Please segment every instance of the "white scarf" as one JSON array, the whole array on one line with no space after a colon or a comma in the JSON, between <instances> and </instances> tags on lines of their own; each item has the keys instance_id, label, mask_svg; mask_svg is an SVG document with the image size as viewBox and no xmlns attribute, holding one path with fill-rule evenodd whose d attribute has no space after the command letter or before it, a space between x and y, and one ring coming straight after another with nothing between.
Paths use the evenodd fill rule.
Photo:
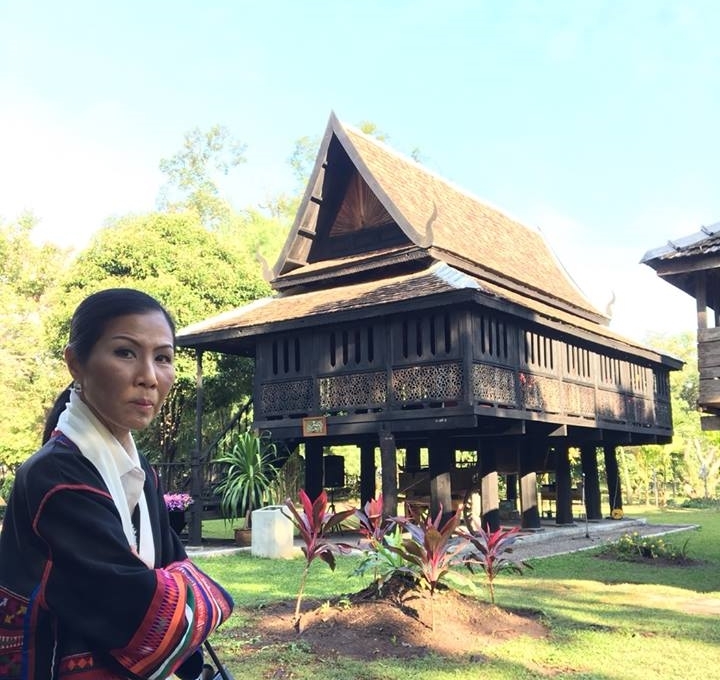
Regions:
<instances>
[{"instance_id":1,"label":"white scarf","mask_svg":"<svg viewBox=\"0 0 720 680\"><path fill-rule=\"evenodd\" d=\"M126 451L119 442L92 412L77 393L72 389L69 402L59 418L57 428L64 433L80 450L82 454L96 467L107 487L121 517L123 529L131 549L135 552L137 540L132 520L132 512L138 504L140 516L140 542L137 551L141 560L150 568L154 568L155 552L146 498L143 492L145 477L132 436L130 436L131 452Z\"/></svg>"}]
</instances>

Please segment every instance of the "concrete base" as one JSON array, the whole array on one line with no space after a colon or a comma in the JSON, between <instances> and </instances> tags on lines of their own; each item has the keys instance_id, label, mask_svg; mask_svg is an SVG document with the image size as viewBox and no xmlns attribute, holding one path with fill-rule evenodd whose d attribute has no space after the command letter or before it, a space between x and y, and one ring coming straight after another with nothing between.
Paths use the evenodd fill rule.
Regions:
<instances>
[{"instance_id":1,"label":"concrete base","mask_svg":"<svg viewBox=\"0 0 720 680\"><path fill-rule=\"evenodd\" d=\"M290 558L294 556L293 532L294 528L292 522L284 513L284 506L267 506L252 512L252 528L251 555L256 556L274 558Z\"/></svg>"}]
</instances>

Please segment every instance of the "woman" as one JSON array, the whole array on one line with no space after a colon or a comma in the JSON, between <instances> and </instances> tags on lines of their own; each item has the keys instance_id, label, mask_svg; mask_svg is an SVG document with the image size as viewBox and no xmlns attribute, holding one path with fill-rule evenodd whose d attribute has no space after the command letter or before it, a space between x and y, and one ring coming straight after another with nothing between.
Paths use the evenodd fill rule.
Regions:
<instances>
[{"instance_id":1,"label":"woman","mask_svg":"<svg viewBox=\"0 0 720 680\"><path fill-rule=\"evenodd\" d=\"M46 424L43 447L19 467L0 536L0 678L7 680L84 680L165 679L174 673L185 680L198 678L203 666L201 643L232 613L232 599L222 588L189 561L178 538L170 528L160 482L145 458L138 455L131 432L146 427L158 412L174 380L174 321L154 298L132 289L110 289L91 295L80 304L72 318L69 342L63 354L74 384L57 399Z\"/></svg>"}]
</instances>

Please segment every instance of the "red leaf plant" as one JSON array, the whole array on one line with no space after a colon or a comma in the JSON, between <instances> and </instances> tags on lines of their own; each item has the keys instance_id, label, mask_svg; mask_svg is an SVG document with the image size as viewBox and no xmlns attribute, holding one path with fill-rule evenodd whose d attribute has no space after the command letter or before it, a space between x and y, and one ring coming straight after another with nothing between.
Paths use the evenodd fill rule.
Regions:
<instances>
[{"instance_id":1,"label":"red leaf plant","mask_svg":"<svg viewBox=\"0 0 720 680\"><path fill-rule=\"evenodd\" d=\"M327 493L323 490L313 503L306 492L301 488L299 495L302 511L298 509L290 498L286 499L285 504L291 514L289 518L297 529L304 543L302 551L306 559L297 596L294 620L296 628L299 624L300 607L310 567L313 561L317 558L322 559L333 571L336 565L335 558L335 552L348 552L353 548L349 544L341 543L333 543L325 538L326 533L338 526L349 517L355 513L355 508L333 513L328 512L328 502Z\"/></svg>"},{"instance_id":2,"label":"red leaf plant","mask_svg":"<svg viewBox=\"0 0 720 680\"><path fill-rule=\"evenodd\" d=\"M358 528L361 536L369 542L372 548L376 548L382 543L385 536L395 525L395 521L388 518L383 517L383 496L381 493L376 499L372 499L366 502L363 508L355 511L355 516L358 521Z\"/></svg>"},{"instance_id":3,"label":"red leaf plant","mask_svg":"<svg viewBox=\"0 0 720 680\"><path fill-rule=\"evenodd\" d=\"M532 569L531 565L523 561L514 561L506 556L514 551L512 547L519 535L519 527L505 528L500 528L492 532L488 531L481 527L472 534L466 534L466 538L474 549L465 556L464 563L473 574L478 570L484 572L487 580L491 603L495 604L494 580L501 571L510 571L521 574L524 567Z\"/></svg>"},{"instance_id":4,"label":"red leaf plant","mask_svg":"<svg viewBox=\"0 0 720 680\"><path fill-rule=\"evenodd\" d=\"M390 550L400 555L411 566L401 569L419 577L420 582L430 589L432 620L432 629L435 630L434 611L432 603L439 582L448 575L453 567L463 563L464 559L462 553L467 545L468 538L466 534L455 535L461 520L461 507L444 521L441 506L434 520L430 515L424 517L411 511L409 517L394 517L393 520L409 533L410 537L403 539L401 547L389 546Z\"/></svg>"}]
</instances>

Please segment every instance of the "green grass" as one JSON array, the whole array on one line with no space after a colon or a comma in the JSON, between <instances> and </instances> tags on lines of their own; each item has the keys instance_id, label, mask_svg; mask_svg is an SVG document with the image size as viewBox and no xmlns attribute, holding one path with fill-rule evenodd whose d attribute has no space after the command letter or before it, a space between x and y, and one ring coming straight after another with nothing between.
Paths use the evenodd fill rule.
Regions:
<instances>
[{"instance_id":1,"label":"green grass","mask_svg":"<svg viewBox=\"0 0 720 680\"><path fill-rule=\"evenodd\" d=\"M284 648L270 647L246 655L251 635L241 609L260 607L269 602L295 599L304 560L273 560L254 558L246 553L222 557L197 558L195 562L229 588L239 609L213 637L214 647L236 677L271 678L280 668L287 678L323 680L348 679L368 680L477 678L490 679L552 678L556 679L643 680L650 678L682 678L686 680L707 680L720 676L720 625L717 620L720 603L720 511L641 508L626 508L626 515L647 517L650 523L699 525L700 529L669 535L667 540L680 546L689 538L687 555L697 563L693 566L657 566L599 559L596 550L532 561L533 568L521 576L501 575L496 582L496 603L505 608L528 608L540 611L552 634L544 640L521 638L488 647L482 661L433 657L411 662L385 658L362 663L341 656L330 663L319 663L299 636L297 642ZM359 590L366 582L350 576L358 558L342 557L334 573L322 562L313 563L305 597L320 600ZM478 578L479 596L487 601L487 592Z\"/></svg>"}]
</instances>

